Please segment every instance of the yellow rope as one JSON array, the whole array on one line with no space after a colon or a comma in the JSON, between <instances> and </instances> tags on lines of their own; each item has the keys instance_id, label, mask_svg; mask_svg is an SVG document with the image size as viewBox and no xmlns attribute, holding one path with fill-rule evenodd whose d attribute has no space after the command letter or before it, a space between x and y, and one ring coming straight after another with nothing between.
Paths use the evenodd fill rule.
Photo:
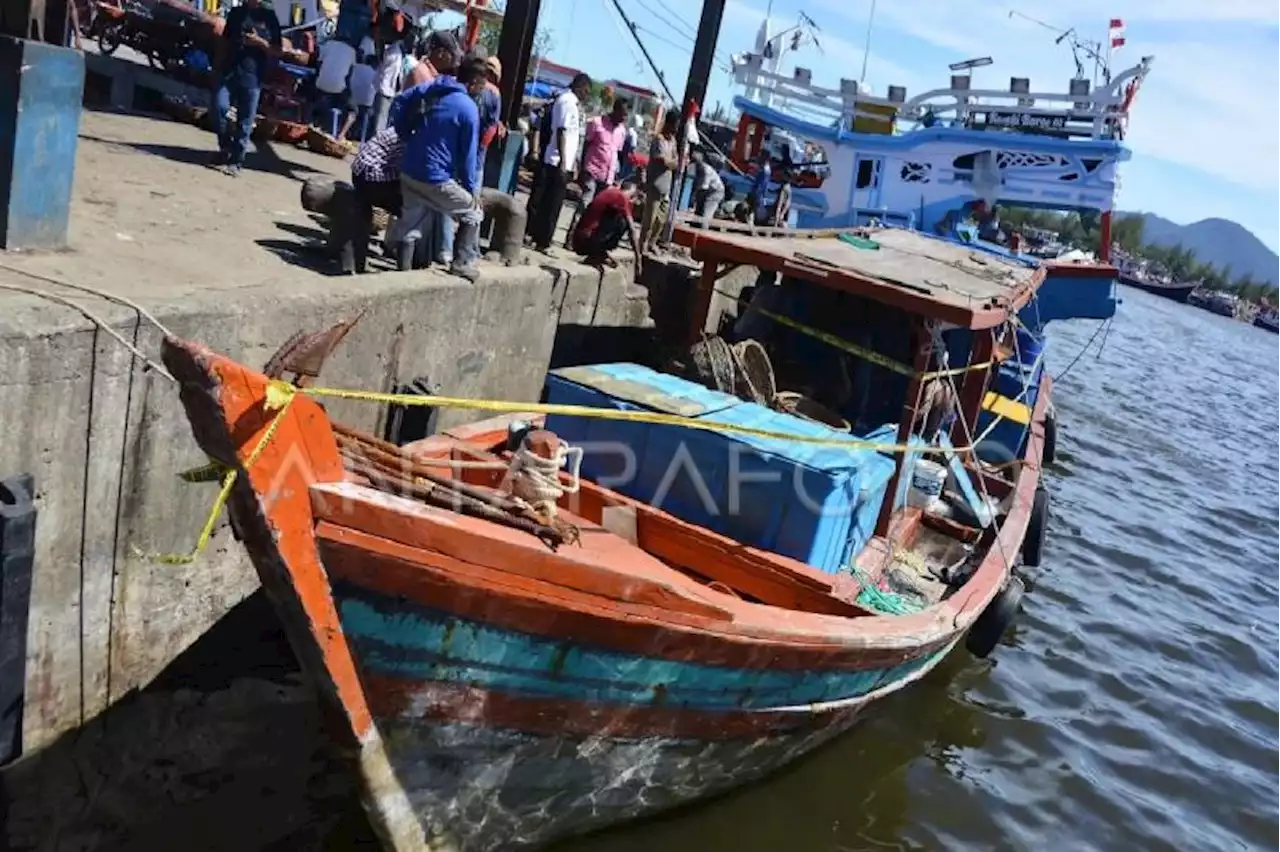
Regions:
<instances>
[{"instance_id":1,"label":"yellow rope","mask_svg":"<svg viewBox=\"0 0 1280 852\"><path fill-rule=\"evenodd\" d=\"M222 511L228 501L239 471L233 468L228 468L223 475L221 487L192 550L186 554L161 554L151 557L154 561L171 565L183 565L193 563L206 547L211 539ZM266 406L269 410L279 408L277 412L257 444L242 465L246 472L255 464L275 434L294 397L290 395L277 406L272 405L269 398ZM209 467L195 469L203 476ZM187 481L199 481L193 477Z\"/></svg>"},{"instance_id":2,"label":"yellow rope","mask_svg":"<svg viewBox=\"0 0 1280 852\"><path fill-rule=\"evenodd\" d=\"M773 321L876 365L907 376L916 375L913 367L894 360L871 349L860 346L838 336L799 322L790 318L759 307L750 307L749 311L757 313ZM952 369L927 372L919 374L922 381L962 374L987 369L999 362L992 360L985 362ZM733 295L716 287L714 292L726 297L736 299Z\"/></svg>"},{"instance_id":3,"label":"yellow rope","mask_svg":"<svg viewBox=\"0 0 1280 852\"><path fill-rule=\"evenodd\" d=\"M567 416L682 427L703 431L743 435L809 445L868 450L886 453L916 452L940 454L944 452L941 448L923 448L901 444L869 441L857 439L805 436L741 425L702 420L676 415L653 412L611 409L572 405L517 402L389 393L318 387L298 388L279 379L269 382L266 395L268 407L275 407L297 394L321 398L340 399L381 404L392 404L503 413L523 413ZM966 446L955 451L969 450Z\"/></svg>"},{"instance_id":4,"label":"yellow rope","mask_svg":"<svg viewBox=\"0 0 1280 852\"><path fill-rule=\"evenodd\" d=\"M522 413L571 416L607 420L674 426L719 433L743 435L809 445L868 450L885 453L945 454L947 449L853 439L805 436L741 425L705 421L683 416L641 411L629 411L582 406L401 394L319 387L300 388L281 380L270 380L265 390L264 408L277 412L258 443L241 466L247 471L254 465L272 438L292 402L298 395L384 404L446 408L497 413ZM238 471L230 468L223 473L221 487L192 551L187 554L170 554L153 557L158 561L167 564L191 564L209 544L220 515L230 496ZM179 474L188 482L212 481L216 468L214 463ZM460 467L488 465L493 463L450 462ZM945 376L970 369L932 373L925 376ZM951 448L953 452L968 452L972 447Z\"/></svg>"}]
</instances>

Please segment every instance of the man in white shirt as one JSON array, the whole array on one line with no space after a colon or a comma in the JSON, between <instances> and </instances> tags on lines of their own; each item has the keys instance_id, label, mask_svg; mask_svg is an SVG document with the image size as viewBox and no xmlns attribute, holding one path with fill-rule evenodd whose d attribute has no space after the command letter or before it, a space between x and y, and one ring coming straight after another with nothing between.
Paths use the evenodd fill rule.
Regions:
<instances>
[{"instance_id":1,"label":"man in white shirt","mask_svg":"<svg viewBox=\"0 0 1280 852\"><path fill-rule=\"evenodd\" d=\"M537 250L545 252L551 245L563 204L569 175L577 167L583 122L580 103L589 95L591 84L590 76L580 72L573 79L568 89L557 97L551 108L550 137L528 205L528 234Z\"/></svg>"},{"instance_id":2,"label":"man in white shirt","mask_svg":"<svg viewBox=\"0 0 1280 852\"><path fill-rule=\"evenodd\" d=\"M347 78L356 62L357 55L355 47L337 38L331 38L320 47L319 56L319 68L315 82L317 97L312 122L323 129L331 130L329 111L334 110L344 110L346 103Z\"/></svg>"},{"instance_id":3,"label":"man in white shirt","mask_svg":"<svg viewBox=\"0 0 1280 852\"><path fill-rule=\"evenodd\" d=\"M384 47L381 63L377 72L377 86L373 114L373 133L381 132L387 125L391 101L401 92L401 82L404 71L404 51L400 41L392 41Z\"/></svg>"},{"instance_id":4,"label":"man in white shirt","mask_svg":"<svg viewBox=\"0 0 1280 852\"><path fill-rule=\"evenodd\" d=\"M338 138L346 139L353 125L359 128L358 141L363 142L368 134L368 118L373 106L377 89L377 60L371 52L363 57L361 62L351 70L349 87L350 91L350 100L343 126Z\"/></svg>"}]
</instances>

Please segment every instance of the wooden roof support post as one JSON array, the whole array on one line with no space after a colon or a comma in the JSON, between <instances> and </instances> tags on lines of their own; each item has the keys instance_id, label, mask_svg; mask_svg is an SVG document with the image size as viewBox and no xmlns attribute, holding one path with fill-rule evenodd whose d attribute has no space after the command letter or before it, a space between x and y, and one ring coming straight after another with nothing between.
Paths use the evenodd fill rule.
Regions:
<instances>
[{"instance_id":1,"label":"wooden roof support post","mask_svg":"<svg viewBox=\"0 0 1280 852\"><path fill-rule=\"evenodd\" d=\"M977 435L977 423L988 382L996 365L991 365L984 369L970 370L964 374L958 402L959 416L951 431L952 444L958 447L968 444L967 436ZM974 332L969 361L970 366L993 361L995 329Z\"/></svg>"},{"instance_id":2,"label":"wooden roof support post","mask_svg":"<svg viewBox=\"0 0 1280 852\"><path fill-rule=\"evenodd\" d=\"M932 340L921 317L914 317L913 322L913 337L915 346L914 373L908 385L902 416L896 436L896 444L903 446L907 444L918 412L917 405L921 396L922 376L929 368ZM896 496L904 471L907 454L900 451L895 454L895 469L889 481L876 523L875 535L883 537L888 535L895 508Z\"/></svg>"},{"instance_id":3,"label":"wooden roof support post","mask_svg":"<svg viewBox=\"0 0 1280 852\"><path fill-rule=\"evenodd\" d=\"M684 95L682 116L688 121L690 104L697 104L700 109L704 107L704 102L711 75L714 69L716 47L725 6L727 0L703 0L700 18Z\"/></svg>"},{"instance_id":4,"label":"wooden roof support post","mask_svg":"<svg viewBox=\"0 0 1280 852\"><path fill-rule=\"evenodd\" d=\"M701 340L705 329L718 276L718 264L716 260L710 258L703 261L700 279L690 304L690 324L688 329L687 342L691 345Z\"/></svg>"},{"instance_id":5,"label":"wooden roof support post","mask_svg":"<svg viewBox=\"0 0 1280 852\"><path fill-rule=\"evenodd\" d=\"M1098 252L1098 258L1101 263L1110 263L1111 250L1112 212L1108 210L1101 213L1099 225L1100 225Z\"/></svg>"},{"instance_id":6,"label":"wooden roof support post","mask_svg":"<svg viewBox=\"0 0 1280 852\"><path fill-rule=\"evenodd\" d=\"M498 56L504 72L499 85L503 113L502 122L514 128L521 113L525 81L532 56L533 46L542 0L508 0L505 6L498 46Z\"/></svg>"}]
</instances>

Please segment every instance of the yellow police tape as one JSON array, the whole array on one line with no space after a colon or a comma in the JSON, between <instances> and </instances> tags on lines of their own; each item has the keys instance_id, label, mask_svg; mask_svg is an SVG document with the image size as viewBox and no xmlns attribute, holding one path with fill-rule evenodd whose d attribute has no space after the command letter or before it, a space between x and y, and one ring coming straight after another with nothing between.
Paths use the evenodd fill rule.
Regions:
<instances>
[{"instance_id":1,"label":"yellow police tape","mask_svg":"<svg viewBox=\"0 0 1280 852\"><path fill-rule=\"evenodd\" d=\"M913 367L894 360L875 351L858 345L838 336L818 329L760 307L751 307L750 311L755 312L773 321L876 365L900 374L909 376L916 375ZM963 367L920 373L919 377L923 381L987 369L999 362L993 360ZM731 294L716 287L715 292L729 298L736 298Z\"/></svg>"},{"instance_id":2,"label":"yellow police tape","mask_svg":"<svg viewBox=\"0 0 1280 852\"><path fill-rule=\"evenodd\" d=\"M885 453L919 452L925 454L939 454L968 451L968 446L947 450L939 448L870 441L854 438L833 438L799 435L749 426L702 420L683 416L655 412L611 409L572 405L471 399L437 396L396 394L321 387L297 387L281 380L273 380L268 385L265 404L270 410L279 407L298 394L320 398L339 399L385 404L393 404L502 413L518 413L556 415L682 427L703 431L742 435L808 445L868 450Z\"/></svg>"},{"instance_id":3,"label":"yellow police tape","mask_svg":"<svg viewBox=\"0 0 1280 852\"><path fill-rule=\"evenodd\" d=\"M299 395L321 398L502 413L558 415L682 427L703 431L743 435L802 444L895 453L915 452L924 455L968 451L970 447L944 448L869 441L853 438L829 438L799 435L735 424L719 423L654 412L608 409L571 405L472 399L435 396L396 394L333 388L311 387L300 388L282 380L270 380L266 388L264 408L277 412L264 434L241 466L247 471L254 465L273 437L290 404ZM178 474L187 482L213 481L221 473L221 487L192 550L186 554L157 555L154 560L167 564L191 564L207 546L236 480L237 472L215 462Z\"/></svg>"},{"instance_id":4,"label":"yellow police tape","mask_svg":"<svg viewBox=\"0 0 1280 852\"><path fill-rule=\"evenodd\" d=\"M180 565L193 563L211 540L219 517L228 500L238 474L237 469L229 469L216 462L179 474L188 482L212 481L211 473L216 470L223 470L220 489L193 548L188 554L161 554L153 557L155 561L165 564ZM274 436L293 399L291 395L276 406L267 406L279 409L257 444L243 463L243 467L246 471L254 465Z\"/></svg>"}]
</instances>

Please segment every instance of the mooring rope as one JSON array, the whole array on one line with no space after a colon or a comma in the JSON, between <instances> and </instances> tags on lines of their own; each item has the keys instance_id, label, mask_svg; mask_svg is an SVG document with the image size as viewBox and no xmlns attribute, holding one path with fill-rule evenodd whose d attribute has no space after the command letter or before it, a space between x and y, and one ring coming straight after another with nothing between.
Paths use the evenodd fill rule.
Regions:
<instances>
[{"instance_id":1,"label":"mooring rope","mask_svg":"<svg viewBox=\"0 0 1280 852\"><path fill-rule=\"evenodd\" d=\"M66 298L34 288L0 282L0 288L45 299L75 310L118 342L144 364L144 369L151 370L176 384L177 380L162 365L150 358L111 327L108 322L88 309Z\"/></svg>"}]
</instances>

